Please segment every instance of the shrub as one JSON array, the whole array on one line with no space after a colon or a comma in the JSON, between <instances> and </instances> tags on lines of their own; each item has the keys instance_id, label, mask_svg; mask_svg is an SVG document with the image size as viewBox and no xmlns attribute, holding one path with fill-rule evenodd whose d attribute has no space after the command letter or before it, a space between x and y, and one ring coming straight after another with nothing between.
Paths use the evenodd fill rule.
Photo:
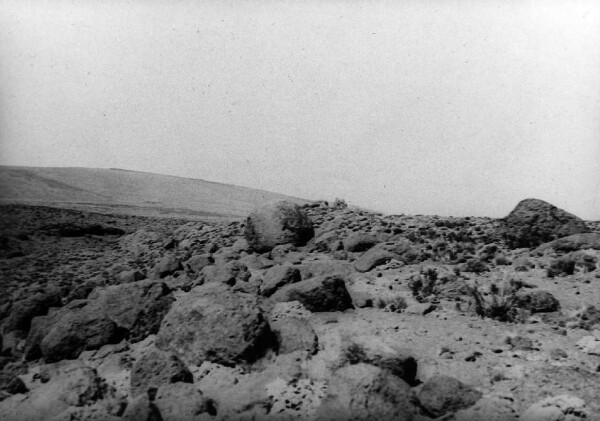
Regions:
<instances>
[{"instance_id":1,"label":"shrub","mask_svg":"<svg viewBox=\"0 0 600 421\"><path fill-rule=\"evenodd\" d=\"M520 308L520 300L516 292L524 286L521 282L511 280L499 287L495 284L491 284L489 292L487 296L481 292L477 284L470 288L471 296L473 300L474 310L476 314L483 318L489 318L503 322L524 322L528 312Z\"/></svg>"},{"instance_id":2,"label":"shrub","mask_svg":"<svg viewBox=\"0 0 600 421\"><path fill-rule=\"evenodd\" d=\"M385 311L390 312L399 313L407 307L407 304L405 298L401 296L395 296L390 299L386 300L378 298L375 304L376 307Z\"/></svg>"},{"instance_id":3,"label":"shrub","mask_svg":"<svg viewBox=\"0 0 600 421\"><path fill-rule=\"evenodd\" d=\"M427 268L426 270L422 269L420 273L417 277L411 277L408 285L411 290L412 295L420 302L424 302L432 295L434 295L435 285L438 278L438 274L436 268Z\"/></svg>"},{"instance_id":4,"label":"shrub","mask_svg":"<svg viewBox=\"0 0 600 421\"><path fill-rule=\"evenodd\" d=\"M348 207L348 206L345 200L340 198L335 198L333 205L334 208L339 208L344 209Z\"/></svg>"},{"instance_id":5,"label":"shrub","mask_svg":"<svg viewBox=\"0 0 600 421\"><path fill-rule=\"evenodd\" d=\"M556 276L571 275L574 273L576 260L572 260L568 255L563 257L559 258L552 261L549 268L547 270L547 277L552 278Z\"/></svg>"},{"instance_id":6,"label":"shrub","mask_svg":"<svg viewBox=\"0 0 600 421\"><path fill-rule=\"evenodd\" d=\"M488 266L483 262L480 260L473 258L465 262L462 269L465 272L470 272L479 274L480 273L486 272L490 270Z\"/></svg>"}]
</instances>

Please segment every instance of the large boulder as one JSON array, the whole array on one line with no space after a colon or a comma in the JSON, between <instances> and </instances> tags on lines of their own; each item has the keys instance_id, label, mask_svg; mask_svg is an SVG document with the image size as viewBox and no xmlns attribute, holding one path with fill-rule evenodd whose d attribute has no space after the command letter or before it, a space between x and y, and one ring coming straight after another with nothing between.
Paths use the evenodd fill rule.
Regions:
<instances>
[{"instance_id":1,"label":"large boulder","mask_svg":"<svg viewBox=\"0 0 600 421\"><path fill-rule=\"evenodd\" d=\"M429 379L422 387L418 395L421 406L425 412L435 418L441 417L441 416L473 405L482 397L482 393L452 377L443 375L436 375Z\"/></svg>"},{"instance_id":2,"label":"large boulder","mask_svg":"<svg viewBox=\"0 0 600 421\"><path fill-rule=\"evenodd\" d=\"M17 394L0 402L0 413L3 420L14 420L43 421L52 419L65 411L88 408L92 405L101 403L104 410L102 416L94 418L68 417L64 419L110 419L110 411L119 406L119 399L115 395L114 390L98 374L94 369L84 366L79 360L64 364L60 363L40 367L46 382L41 384L37 384L27 395Z\"/></svg>"},{"instance_id":3,"label":"large boulder","mask_svg":"<svg viewBox=\"0 0 600 421\"><path fill-rule=\"evenodd\" d=\"M247 219L245 227L245 237L250 248L257 252L267 252L273 249L276 245L285 244L292 244L298 246L306 244L314 235L313 225L310 219L300 207L290 202L284 201L272 202L263 205L251 212Z\"/></svg>"},{"instance_id":4,"label":"large boulder","mask_svg":"<svg viewBox=\"0 0 600 421\"><path fill-rule=\"evenodd\" d=\"M349 235L343 242L345 250L351 252L363 252L375 246L378 242L377 238L373 235L367 233L357 232Z\"/></svg>"},{"instance_id":5,"label":"large boulder","mask_svg":"<svg viewBox=\"0 0 600 421\"><path fill-rule=\"evenodd\" d=\"M50 287L42 292L37 292L28 297L15 301L12 307L11 312L4 326L4 331L8 332L16 330L25 331L29 330L31 321L34 317L47 314L50 307L58 307L62 305L62 291L58 288L54 287Z\"/></svg>"},{"instance_id":6,"label":"large boulder","mask_svg":"<svg viewBox=\"0 0 600 421\"><path fill-rule=\"evenodd\" d=\"M496 234L505 240L508 246L512 248L529 247L535 247L543 243L571 235L590 231L582 219L539 199L525 199L519 203L511 213L502 220Z\"/></svg>"},{"instance_id":7,"label":"large boulder","mask_svg":"<svg viewBox=\"0 0 600 421\"><path fill-rule=\"evenodd\" d=\"M205 360L225 365L234 365L241 362L250 362L258 358L266 346L270 345L271 335L268 323L257 303L256 297L249 294L234 292L226 284L210 283L193 289L174 303L162 322L155 344L159 349L175 352L186 364L199 365Z\"/></svg>"},{"instance_id":8,"label":"large boulder","mask_svg":"<svg viewBox=\"0 0 600 421\"><path fill-rule=\"evenodd\" d=\"M297 351L306 351L312 354L317 351L318 343L318 339L314 330L310 323L310 319L311 313L299 302L295 301L293 302L277 303L269 316L269 324L277 340L279 354L285 354Z\"/></svg>"},{"instance_id":9,"label":"large boulder","mask_svg":"<svg viewBox=\"0 0 600 421\"><path fill-rule=\"evenodd\" d=\"M560 309L560 303L550 292L536 289L531 291L525 290L521 290L517 292L517 303L519 307L524 308L534 313L552 312Z\"/></svg>"},{"instance_id":10,"label":"large boulder","mask_svg":"<svg viewBox=\"0 0 600 421\"><path fill-rule=\"evenodd\" d=\"M372 420L412 420L417 412L411 400L411 388L405 381L386 370L368 364L361 363L340 368L334 375L329 384L328 392L317 411L317 421L350 420L365 421Z\"/></svg>"},{"instance_id":11,"label":"large boulder","mask_svg":"<svg viewBox=\"0 0 600 421\"><path fill-rule=\"evenodd\" d=\"M584 233L580 234L576 234L561 238L539 247L538 250L542 251L547 248L552 248L556 251L561 252L569 252L588 249L600 250L600 233Z\"/></svg>"},{"instance_id":12,"label":"large boulder","mask_svg":"<svg viewBox=\"0 0 600 421\"><path fill-rule=\"evenodd\" d=\"M158 281L144 280L137 282L112 286L94 291L89 297L91 301L90 306L96 311L115 323L118 327L127 331L132 342L137 342L158 331L162 319L168 311L174 299L169 287L165 283Z\"/></svg>"},{"instance_id":13,"label":"large boulder","mask_svg":"<svg viewBox=\"0 0 600 421\"><path fill-rule=\"evenodd\" d=\"M353 307L351 298L346 288L344 278L338 275L328 275L326 276L314 278L288 285L278 290L271 298L276 302L281 302L298 301L310 311L315 312L342 311Z\"/></svg>"},{"instance_id":14,"label":"large boulder","mask_svg":"<svg viewBox=\"0 0 600 421\"><path fill-rule=\"evenodd\" d=\"M97 349L106 344L119 342L123 337L123 333L114 322L103 315L90 306L86 305L80 308L65 308L56 316L49 330L39 345L42 355L48 363L68 359L77 358L82 351ZM79 304L75 300L72 304Z\"/></svg>"},{"instance_id":15,"label":"large boulder","mask_svg":"<svg viewBox=\"0 0 600 421\"><path fill-rule=\"evenodd\" d=\"M400 257L396 254L388 251L384 249L372 248L365 253L353 263L357 271L362 272L366 272L371 270L378 266L382 265L387 263L393 259L397 259Z\"/></svg>"}]
</instances>

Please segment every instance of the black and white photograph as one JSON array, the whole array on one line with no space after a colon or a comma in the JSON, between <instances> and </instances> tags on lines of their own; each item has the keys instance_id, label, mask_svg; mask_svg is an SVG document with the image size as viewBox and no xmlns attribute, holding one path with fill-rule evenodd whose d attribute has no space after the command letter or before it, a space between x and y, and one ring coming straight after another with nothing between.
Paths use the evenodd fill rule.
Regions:
<instances>
[{"instance_id":1,"label":"black and white photograph","mask_svg":"<svg viewBox=\"0 0 600 421\"><path fill-rule=\"evenodd\" d=\"M0 421L600 421L600 1L591 0L0 0Z\"/></svg>"}]
</instances>

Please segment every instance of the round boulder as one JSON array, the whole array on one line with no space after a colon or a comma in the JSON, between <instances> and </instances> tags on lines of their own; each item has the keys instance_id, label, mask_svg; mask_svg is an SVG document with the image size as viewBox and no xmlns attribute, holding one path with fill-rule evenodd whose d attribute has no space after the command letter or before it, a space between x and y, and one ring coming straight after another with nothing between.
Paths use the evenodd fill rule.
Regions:
<instances>
[{"instance_id":1,"label":"round boulder","mask_svg":"<svg viewBox=\"0 0 600 421\"><path fill-rule=\"evenodd\" d=\"M292 244L298 246L305 245L314 235L314 230L313 225L309 217L297 205L287 201L281 201L277 202L271 202L263 205L251 212L247 219L245 227L245 237L250 248L255 251L261 253L271 251L276 245L287 244Z\"/></svg>"},{"instance_id":2,"label":"round boulder","mask_svg":"<svg viewBox=\"0 0 600 421\"><path fill-rule=\"evenodd\" d=\"M174 302L170 310L163 320L157 336L156 346L165 351L171 351L178 355L184 363L191 365L199 365L205 360L229 366L242 362L250 362L260 357L264 348L270 344L271 334L268 323L256 301L256 297L249 294L234 292L224 284L210 283L193 289L187 294Z\"/></svg>"}]
</instances>

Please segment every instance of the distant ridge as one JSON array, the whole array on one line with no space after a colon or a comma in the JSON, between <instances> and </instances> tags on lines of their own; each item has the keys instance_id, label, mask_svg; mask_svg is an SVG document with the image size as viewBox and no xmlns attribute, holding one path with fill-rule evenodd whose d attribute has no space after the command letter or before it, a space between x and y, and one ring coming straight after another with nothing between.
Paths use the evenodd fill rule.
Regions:
<instances>
[{"instance_id":1,"label":"distant ridge","mask_svg":"<svg viewBox=\"0 0 600 421\"><path fill-rule=\"evenodd\" d=\"M255 206L268 201L277 200L287 200L299 204L309 203L310 201L277 193L204 180L114 168L106 169L74 167L40 167L0 166L0 201L4 203L22 203L82 208L94 208L98 210L144 214L223 217L234 218L246 216Z\"/></svg>"}]
</instances>

